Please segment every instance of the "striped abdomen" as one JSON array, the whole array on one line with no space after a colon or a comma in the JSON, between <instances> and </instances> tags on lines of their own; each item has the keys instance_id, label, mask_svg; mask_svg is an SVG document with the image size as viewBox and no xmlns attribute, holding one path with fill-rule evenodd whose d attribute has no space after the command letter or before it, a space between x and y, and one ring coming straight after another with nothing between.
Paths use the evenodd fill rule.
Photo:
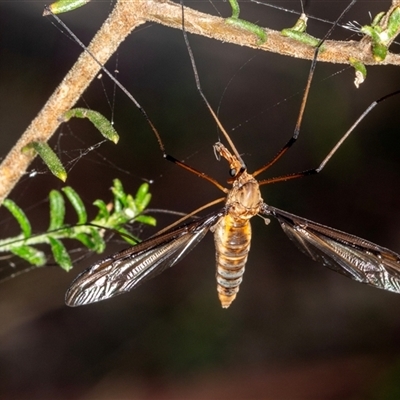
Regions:
<instances>
[{"instance_id":1,"label":"striped abdomen","mask_svg":"<svg viewBox=\"0 0 400 400\"><path fill-rule=\"evenodd\" d=\"M216 257L217 269L216 274L218 295L223 308L228 308L235 298L239 288L245 268L248 254L250 248L251 234L251 227L248 219L238 219L226 214L219 222L215 228L214 234L214 238L216 250Z\"/></svg>"}]
</instances>

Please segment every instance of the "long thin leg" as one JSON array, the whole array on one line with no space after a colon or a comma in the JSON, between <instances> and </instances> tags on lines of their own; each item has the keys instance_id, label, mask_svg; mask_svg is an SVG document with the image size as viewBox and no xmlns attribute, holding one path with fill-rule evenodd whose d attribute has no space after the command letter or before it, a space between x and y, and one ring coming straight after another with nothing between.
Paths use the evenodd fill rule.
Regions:
<instances>
[{"instance_id":1,"label":"long thin leg","mask_svg":"<svg viewBox=\"0 0 400 400\"><path fill-rule=\"evenodd\" d=\"M195 216L202 211L212 206L220 203L226 200L226 199L227 198L224 197L217 199L208 203L185 215L181 218L168 226L157 232L157 235L162 234L162 233L167 231L175 226L179 225L186 220L190 218Z\"/></svg>"},{"instance_id":2,"label":"long thin leg","mask_svg":"<svg viewBox=\"0 0 400 400\"><path fill-rule=\"evenodd\" d=\"M327 38L328 38L344 16L350 9L354 5L357 0L352 0L351 2L341 14L315 48L314 55L310 68L306 86L301 104L300 109L294 130L293 135L289 140L275 156L266 164L256 171L251 175L256 176L263 172L269 168L279 160L296 141L300 133L300 129L310 89L312 80L317 63L317 59L322 45Z\"/></svg>"},{"instance_id":3,"label":"long thin leg","mask_svg":"<svg viewBox=\"0 0 400 400\"><path fill-rule=\"evenodd\" d=\"M213 184L226 194L228 190L229 189L223 187L222 185L213 178L202 172L178 160L172 156L167 154L164 154L164 158L169 161L170 161L179 166L196 175L201 178L205 179Z\"/></svg>"},{"instance_id":4,"label":"long thin leg","mask_svg":"<svg viewBox=\"0 0 400 400\"><path fill-rule=\"evenodd\" d=\"M210 182L223 191L225 194L228 190L225 188L213 178L178 160L174 157L166 153L164 144L158 131L147 114L145 110L133 96L108 70L104 65L102 65L88 49L82 41L67 27L65 23L48 8L47 9L48 13L61 25L83 50L87 52L100 67L108 76L127 96L136 106L144 117L155 135L161 151L165 159L185 169ZM201 91L201 93L212 114L213 112L210 106ZM196 81L198 81L197 70L195 68L195 74L197 77ZM218 118L213 114L216 119Z\"/></svg>"},{"instance_id":5,"label":"long thin leg","mask_svg":"<svg viewBox=\"0 0 400 400\"><path fill-rule=\"evenodd\" d=\"M319 173L325 166L331 158L336 152L343 143L366 116L374 108L380 103L393 96L400 94L400 90L396 91L382 97L374 102L366 109L349 129L341 138L323 160L320 165L316 168L304 171L298 173L290 174L278 177L267 179L259 181L259 185L262 185L295 179L305 176Z\"/></svg>"},{"instance_id":6,"label":"long thin leg","mask_svg":"<svg viewBox=\"0 0 400 400\"><path fill-rule=\"evenodd\" d=\"M219 120L218 117L209 103L207 99L202 90L197 68L192 50L190 46L186 30L185 29L184 11L183 0L180 0L181 7L182 11L182 31L185 42L189 55L192 66L193 71L197 89L211 114L225 138L229 144L233 152L242 165L242 170L245 170L246 168L245 164L241 157L228 133L226 131Z\"/></svg>"}]
</instances>

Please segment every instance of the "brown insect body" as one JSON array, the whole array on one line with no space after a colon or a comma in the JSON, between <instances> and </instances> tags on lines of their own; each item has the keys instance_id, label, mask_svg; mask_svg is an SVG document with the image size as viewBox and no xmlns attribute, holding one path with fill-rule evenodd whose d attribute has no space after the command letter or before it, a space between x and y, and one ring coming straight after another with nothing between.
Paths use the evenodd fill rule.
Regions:
<instances>
[{"instance_id":1,"label":"brown insect body","mask_svg":"<svg viewBox=\"0 0 400 400\"><path fill-rule=\"evenodd\" d=\"M221 218L213 229L216 252L216 274L218 295L223 308L228 308L235 298L245 270L245 266L250 248L251 238L251 231L250 218L258 214L263 203L258 183L254 177L245 170L242 170L242 165L238 159L230 153L228 149L220 143L215 143L214 148L216 153L224 158L229 162L232 179L232 188L228 193L226 203L226 208L227 214Z\"/></svg>"}]
</instances>

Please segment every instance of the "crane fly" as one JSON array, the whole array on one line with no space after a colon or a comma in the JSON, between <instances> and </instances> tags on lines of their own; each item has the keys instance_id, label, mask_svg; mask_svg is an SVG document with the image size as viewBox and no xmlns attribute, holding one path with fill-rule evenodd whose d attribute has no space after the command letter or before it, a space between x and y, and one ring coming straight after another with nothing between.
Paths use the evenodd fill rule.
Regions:
<instances>
[{"instance_id":1,"label":"crane fly","mask_svg":"<svg viewBox=\"0 0 400 400\"><path fill-rule=\"evenodd\" d=\"M108 299L127 292L176 264L194 248L205 236L209 231L213 232L216 251L216 275L218 295L223 308L228 308L237 295L243 277L251 240L251 230L250 219L255 216L260 216L269 222L270 217L277 219L285 233L303 253L327 267L356 281L389 291L400 293L400 255L390 250L363 239L292 214L274 207L265 203L261 195L260 186L271 183L298 178L320 172L336 151L364 117L379 103L400 92L400 90L385 96L374 102L367 108L328 154L318 167L298 173L257 181L256 176L268 169L292 146L297 139L313 75L320 46L350 7L356 2L353 0L324 37L315 51L293 136L273 159L252 174L248 172L245 164L228 134L224 129L202 91L193 55L183 25L183 34L188 50L198 90L229 145L229 148L219 141L214 146L214 151L218 159L223 158L228 162L231 188L227 189L211 177L182 162L167 154L160 136L144 110L126 89L102 66L103 69L114 81L135 103L147 120L155 134L162 152L166 159L212 183L224 192L226 196L204 206L189 215L224 201L224 206L208 215L183 224L179 221L150 238L134 246L107 257L97 262L77 276L66 293L66 305L74 307Z\"/></svg>"}]
</instances>

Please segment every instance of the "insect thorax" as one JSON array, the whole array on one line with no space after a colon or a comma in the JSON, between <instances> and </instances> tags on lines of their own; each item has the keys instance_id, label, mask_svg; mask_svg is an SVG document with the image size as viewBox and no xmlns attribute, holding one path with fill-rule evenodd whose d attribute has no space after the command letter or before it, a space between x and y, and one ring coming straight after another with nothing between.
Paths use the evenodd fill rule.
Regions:
<instances>
[{"instance_id":1,"label":"insect thorax","mask_svg":"<svg viewBox=\"0 0 400 400\"><path fill-rule=\"evenodd\" d=\"M229 191L226 202L226 207L229 215L235 219L249 219L259 213L261 206L263 202L259 188L259 184L253 176L244 171L233 183L232 189Z\"/></svg>"}]
</instances>

